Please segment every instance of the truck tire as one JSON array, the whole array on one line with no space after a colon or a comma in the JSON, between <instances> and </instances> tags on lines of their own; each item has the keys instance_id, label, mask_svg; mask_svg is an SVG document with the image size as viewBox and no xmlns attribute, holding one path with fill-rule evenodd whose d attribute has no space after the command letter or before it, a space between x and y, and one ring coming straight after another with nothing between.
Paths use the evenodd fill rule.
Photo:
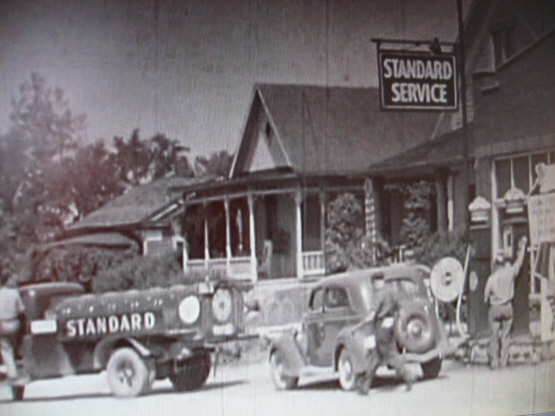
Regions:
<instances>
[{"instance_id":1,"label":"truck tire","mask_svg":"<svg viewBox=\"0 0 555 416\"><path fill-rule=\"evenodd\" d=\"M25 386L23 385L15 385L11 386L12 397L14 401L22 401L24 396Z\"/></svg>"},{"instance_id":2,"label":"truck tire","mask_svg":"<svg viewBox=\"0 0 555 416\"><path fill-rule=\"evenodd\" d=\"M283 375L283 359L280 352L276 350L271 353L270 358L270 365L272 380L274 385L277 390L290 390L295 388L298 384L298 377L294 377L288 376Z\"/></svg>"},{"instance_id":3,"label":"truck tire","mask_svg":"<svg viewBox=\"0 0 555 416\"><path fill-rule=\"evenodd\" d=\"M430 379L435 378L438 376L441 369L442 363L442 359L438 357L435 358L427 362L421 364L421 367L423 374L424 379Z\"/></svg>"},{"instance_id":4,"label":"truck tire","mask_svg":"<svg viewBox=\"0 0 555 416\"><path fill-rule=\"evenodd\" d=\"M134 397L143 394L149 389L153 379L151 368L135 350L129 347L124 347L116 350L111 356L107 365L107 375L110 388L113 394L118 397Z\"/></svg>"},{"instance_id":5,"label":"truck tire","mask_svg":"<svg viewBox=\"0 0 555 416\"><path fill-rule=\"evenodd\" d=\"M211 367L211 360L209 352L203 351L202 353L195 355L186 361L177 372L171 373L169 377L176 391L188 391L196 389L202 386L206 381L209 375Z\"/></svg>"}]
</instances>

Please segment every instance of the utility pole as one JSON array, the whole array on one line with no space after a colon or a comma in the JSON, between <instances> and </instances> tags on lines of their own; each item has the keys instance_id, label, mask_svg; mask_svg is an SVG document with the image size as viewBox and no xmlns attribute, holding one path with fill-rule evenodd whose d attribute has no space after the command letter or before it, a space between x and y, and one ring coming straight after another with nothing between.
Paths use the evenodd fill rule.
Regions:
<instances>
[{"instance_id":1,"label":"utility pole","mask_svg":"<svg viewBox=\"0 0 555 416\"><path fill-rule=\"evenodd\" d=\"M458 32L458 53L460 84L461 110L462 125L461 134L463 158L463 219L465 226L465 241L469 243L469 238L470 220L468 207L470 202L469 199L469 155L468 128L466 90L465 57L464 25L463 18L463 13L462 0L456 0L457 4Z\"/></svg>"}]
</instances>

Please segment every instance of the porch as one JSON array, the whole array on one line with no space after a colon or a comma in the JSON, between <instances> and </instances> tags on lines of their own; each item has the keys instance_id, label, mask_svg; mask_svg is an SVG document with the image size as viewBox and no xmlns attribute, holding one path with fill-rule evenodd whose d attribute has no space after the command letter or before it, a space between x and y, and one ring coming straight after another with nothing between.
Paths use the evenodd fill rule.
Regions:
<instances>
[{"instance_id":1,"label":"porch","mask_svg":"<svg viewBox=\"0 0 555 416\"><path fill-rule=\"evenodd\" d=\"M363 202L364 196L363 181L359 180L344 187L332 187L319 184L302 185L276 180L254 189L236 189L229 183L217 189L203 189L185 196L185 210L182 216L182 234L186 241L186 258L184 265L186 273L209 276L213 278L245 279L255 281L294 278L308 278L326 275L325 237L326 233L326 202L341 192L357 192Z\"/></svg>"}]
</instances>

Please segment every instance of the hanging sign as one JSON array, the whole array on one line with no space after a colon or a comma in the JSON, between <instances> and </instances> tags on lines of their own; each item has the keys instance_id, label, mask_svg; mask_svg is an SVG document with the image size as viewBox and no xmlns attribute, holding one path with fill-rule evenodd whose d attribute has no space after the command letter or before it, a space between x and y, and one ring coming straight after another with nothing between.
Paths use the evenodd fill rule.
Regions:
<instances>
[{"instance_id":1,"label":"hanging sign","mask_svg":"<svg viewBox=\"0 0 555 416\"><path fill-rule=\"evenodd\" d=\"M457 92L457 76L455 55L451 53L447 54L433 54L421 52L409 52L390 50L378 50L381 107L385 109L420 110L456 110L458 105Z\"/></svg>"}]
</instances>

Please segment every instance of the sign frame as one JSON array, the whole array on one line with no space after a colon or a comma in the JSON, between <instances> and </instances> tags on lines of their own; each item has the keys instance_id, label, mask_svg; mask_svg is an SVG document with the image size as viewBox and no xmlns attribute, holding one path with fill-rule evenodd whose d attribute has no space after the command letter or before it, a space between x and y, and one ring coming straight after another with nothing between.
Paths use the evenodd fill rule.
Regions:
<instances>
[{"instance_id":1,"label":"sign frame","mask_svg":"<svg viewBox=\"0 0 555 416\"><path fill-rule=\"evenodd\" d=\"M435 54L427 51L410 51L395 49L382 49L378 47L378 65L380 104L382 110L439 111L455 111L459 109L459 94L457 56L455 52ZM448 79L429 80L425 80L396 77L391 75L391 67L387 67L390 72L384 74L384 59L411 59L415 61L431 62L431 72L427 72L431 76L443 76L446 72L442 62L449 62L451 74ZM402 86L405 91L396 90L397 97L407 97L407 95L415 97L428 97L428 100L434 100L439 92L440 98L448 99L446 103L421 103L407 102L395 103L391 97L391 89L398 83L416 85L420 82L421 87L416 86L408 91ZM425 63L424 68L424 76L429 68ZM390 75L385 82L388 73ZM408 70L403 73L408 74ZM413 73L417 72L415 68Z\"/></svg>"}]
</instances>

